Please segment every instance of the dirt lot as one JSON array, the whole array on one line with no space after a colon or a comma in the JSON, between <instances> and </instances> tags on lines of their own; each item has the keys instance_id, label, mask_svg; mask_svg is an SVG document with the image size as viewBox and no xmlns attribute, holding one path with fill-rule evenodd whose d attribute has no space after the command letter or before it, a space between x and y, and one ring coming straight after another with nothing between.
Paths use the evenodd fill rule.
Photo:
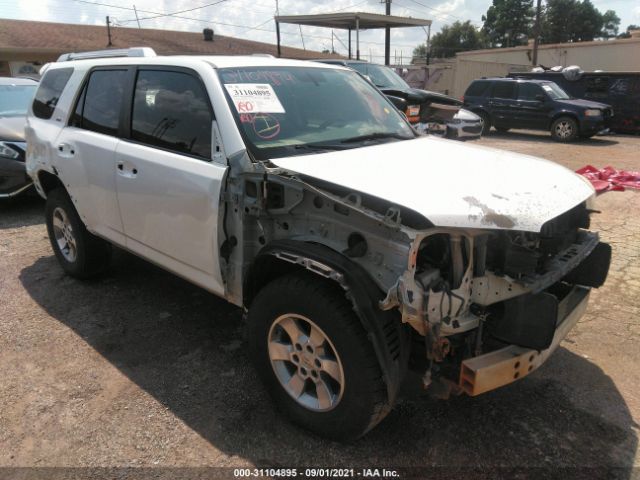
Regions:
<instances>
[{"instance_id":1,"label":"dirt lot","mask_svg":"<svg viewBox=\"0 0 640 480\"><path fill-rule=\"evenodd\" d=\"M99 280L84 283L64 276L52 255L42 220L43 203L33 200L0 205L0 466L133 466L426 467L472 467L488 473L494 468L547 467L615 467L618 478L636 477L640 406L640 305L640 192L608 192L600 196L593 227L614 247L614 261L606 285L594 293L586 315L547 364L522 381L476 398L461 396L445 402L414 394L408 395L379 427L357 443L342 445L315 438L282 421L252 371L242 342L239 311L205 292L126 253L117 252L111 271ZM587 164L640 170L640 137L607 136L572 145L556 145L545 134L493 134L475 143L541 156L575 169ZM611 473L587 470L584 478L604 477Z\"/></svg>"}]
</instances>

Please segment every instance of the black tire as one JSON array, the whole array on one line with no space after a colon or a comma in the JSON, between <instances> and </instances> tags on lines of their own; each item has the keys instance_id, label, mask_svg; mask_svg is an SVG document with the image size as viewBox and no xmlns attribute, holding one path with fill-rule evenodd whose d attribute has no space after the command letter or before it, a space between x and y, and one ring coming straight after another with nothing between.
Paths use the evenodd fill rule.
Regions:
<instances>
[{"instance_id":1,"label":"black tire","mask_svg":"<svg viewBox=\"0 0 640 480\"><path fill-rule=\"evenodd\" d=\"M510 129L509 127L499 126L494 126L495 129L500 133L507 133Z\"/></svg>"},{"instance_id":2,"label":"black tire","mask_svg":"<svg viewBox=\"0 0 640 480\"><path fill-rule=\"evenodd\" d=\"M83 223L66 191L60 187L48 193L46 203L46 224L51 245L55 255L65 272L71 276L78 278L89 278L101 272L108 266L111 256L111 245L102 239L89 233ZM60 221L66 219L63 223L70 227L62 234L60 227L54 227L54 222L60 226ZM64 237L60 242L56 239L56 235ZM75 244L75 248L71 248L71 244ZM66 244L65 248L62 244Z\"/></svg>"},{"instance_id":3,"label":"black tire","mask_svg":"<svg viewBox=\"0 0 640 480\"><path fill-rule=\"evenodd\" d=\"M490 131L491 127L491 121L490 117L486 112L482 111L476 111L478 112L473 112L476 113L482 120L482 125L481 136L487 135Z\"/></svg>"},{"instance_id":4,"label":"black tire","mask_svg":"<svg viewBox=\"0 0 640 480\"><path fill-rule=\"evenodd\" d=\"M251 358L268 391L278 407L291 421L308 430L329 439L343 441L355 439L365 434L383 419L391 408L388 399L380 365L366 332L340 287L306 271L292 274L278 278L262 289L250 306L248 317L248 339ZM344 380L341 396L329 411L315 411L303 405L287 391L279 379L269 353L269 341L280 327L271 328L280 318L286 318L287 314L298 315L312 321L330 341L324 351L333 348L341 366ZM309 377L304 381L305 389L299 399L306 397L312 399L318 382ZM301 359L298 368L292 361L279 363L299 373L303 364ZM296 352L293 340L290 352ZM298 374L289 372L292 378Z\"/></svg>"},{"instance_id":5,"label":"black tire","mask_svg":"<svg viewBox=\"0 0 640 480\"><path fill-rule=\"evenodd\" d=\"M575 141L579 136L579 126L574 118L567 116L561 116L552 122L550 130L552 138L556 141L565 143Z\"/></svg>"}]
</instances>

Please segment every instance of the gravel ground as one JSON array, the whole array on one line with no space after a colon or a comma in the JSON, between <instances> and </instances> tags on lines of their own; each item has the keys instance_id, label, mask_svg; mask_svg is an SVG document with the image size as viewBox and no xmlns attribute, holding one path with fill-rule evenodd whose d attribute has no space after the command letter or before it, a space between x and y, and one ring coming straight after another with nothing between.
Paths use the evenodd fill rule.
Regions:
<instances>
[{"instance_id":1,"label":"gravel ground","mask_svg":"<svg viewBox=\"0 0 640 480\"><path fill-rule=\"evenodd\" d=\"M461 396L444 402L415 394L407 395L381 425L358 442L345 445L320 440L282 421L251 369L242 340L239 310L184 281L124 252L117 252L111 270L97 281L81 282L65 276L52 255L43 221L43 203L36 199L0 203L0 468L0 478L27 472L5 467L295 467L470 467L489 473L493 468L566 467L615 467L618 478L636 478L640 460L637 453L640 410L640 267L637 263L640 250L640 193L631 191L601 194L593 225L614 248L613 264L606 285L594 293L586 315L544 367L519 382L476 398ZM489 135L476 143L545 157L575 169L587 164L640 170L640 137L608 136L570 145L555 144L544 134L521 132ZM173 470L178 478L187 470Z\"/></svg>"}]
</instances>

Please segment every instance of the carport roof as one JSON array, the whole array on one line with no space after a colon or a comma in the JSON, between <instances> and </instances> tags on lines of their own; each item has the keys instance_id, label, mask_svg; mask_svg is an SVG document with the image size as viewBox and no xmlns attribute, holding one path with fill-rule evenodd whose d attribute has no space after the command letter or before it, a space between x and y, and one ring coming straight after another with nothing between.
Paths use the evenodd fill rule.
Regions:
<instances>
[{"instance_id":1,"label":"carport roof","mask_svg":"<svg viewBox=\"0 0 640 480\"><path fill-rule=\"evenodd\" d=\"M431 25L431 20L408 17L392 16L371 13L359 12L341 12L335 13L308 15L276 16L276 22L285 23L338 29L351 29L355 30L358 26L360 30L366 29L416 27Z\"/></svg>"}]
</instances>

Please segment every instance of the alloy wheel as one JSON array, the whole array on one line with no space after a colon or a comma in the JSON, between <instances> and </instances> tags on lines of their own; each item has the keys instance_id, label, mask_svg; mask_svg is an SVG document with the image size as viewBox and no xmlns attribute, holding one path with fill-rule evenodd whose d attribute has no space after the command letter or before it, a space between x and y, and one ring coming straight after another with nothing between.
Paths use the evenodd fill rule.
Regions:
<instances>
[{"instance_id":1,"label":"alloy wheel","mask_svg":"<svg viewBox=\"0 0 640 480\"><path fill-rule=\"evenodd\" d=\"M281 386L298 404L312 411L321 412L329 411L337 406L344 392L345 380L342 364L336 350L328 336L311 320L303 316L295 314L286 314L278 317L272 324L268 337L268 352L272 367Z\"/></svg>"},{"instance_id":2,"label":"alloy wheel","mask_svg":"<svg viewBox=\"0 0 640 480\"><path fill-rule=\"evenodd\" d=\"M53 230L56 242L59 249L64 258L71 263L75 262L77 258L77 245L72 226L69 220L67 213L60 207L55 207L53 214Z\"/></svg>"}]
</instances>

